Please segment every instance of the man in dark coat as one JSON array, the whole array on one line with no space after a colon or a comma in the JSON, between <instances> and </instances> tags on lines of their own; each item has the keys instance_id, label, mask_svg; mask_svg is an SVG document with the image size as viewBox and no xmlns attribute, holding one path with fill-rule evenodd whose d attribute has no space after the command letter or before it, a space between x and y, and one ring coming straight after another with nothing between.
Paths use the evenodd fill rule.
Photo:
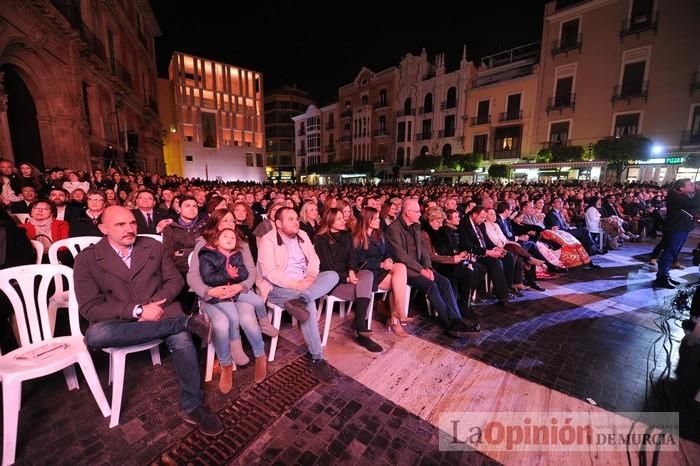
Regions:
<instances>
[{"instance_id":1,"label":"man in dark coat","mask_svg":"<svg viewBox=\"0 0 700 466\"><path fill-rule=\"evenodd\" d=\"M155 207L155 197L152 191L143 189L137 192L135 199L137 208L132 211L137 223L138 234L161 234L164 228L173 221L167 212Z\"/></svg>"},{"instance_id":2,"label":"man in dark coat","mask_svg":"<svg viewBox=\"0 0 700 466\"><path fill-rule=\"evenodd\" d=\"M428 252L424 250L420 230L420 211L418 203L415 199L406 199L403 204L401 214L387 229L386 234L394 260L403 264L407 267L408 284L425 292L431 304L437 312L449 335L459 337L469 333L479 331L479 324L471 325L464 322L460 313L455 293L449 280L432 268L432 263Z\"/></svg>"},{"instance_id":3,"label":"man in dark coat","mask_svg":"<svg viewBox=\"0 0 700 466\"><path fill-rule=\"evenodd\" d=\"M184 315L179 302L175 301L184 284L184 280L169 257L164 254L162 245L153 239L137 237L136 220L127 208L113 206L103 211L100 229L106 237L82 251L76 258L74 269L75 290L80 312L90 323L86 333L86 342L92 348L120 347L140 344L156 339L164 339L170 350L181 387L181 405L185 413L185 422L198 425L204 435L217 435L224 430L219 417L210 413L203 407L199 361L190 334L197 334L206 345L211 337L211 325L203 313L189 317Z\"/></svg>"},{"instance_id":4,"label":"man in dark coat","mask_svg":"<svg viewBox=\"0 0 700 466\"><path fill-rule=\"evenodd\" d=\"M696 191L696 185L688 178L676 180L673 185L673 189L669 191L667 198L667 215L663 232L664 249L658 261L658 269L656 279L653 284L657 287L672 289L679 283L669 278L669 272L673 259L678 256L690 233L695 228L695 216L700 206L700 196Z\"/></svg>"}]
</instances>

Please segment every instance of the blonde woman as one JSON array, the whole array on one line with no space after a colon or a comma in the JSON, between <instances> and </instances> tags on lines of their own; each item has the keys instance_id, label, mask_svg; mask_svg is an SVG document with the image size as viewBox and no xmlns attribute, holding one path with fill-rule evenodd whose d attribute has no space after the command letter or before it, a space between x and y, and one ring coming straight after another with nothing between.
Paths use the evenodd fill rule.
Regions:
<instances>
[{"instance_id":1,"label":"blonde woman","mask_svg":"<svg viewBox=\"0 0 700 466\"><path fill-rule=\"evenodd\" d=\"M300 228L305 231L311 240L313 241L315 235L318 231L320 226L320 217L318 207L316 203L312 201L307 201L302 206L300 212Z\"/></svg>"}]
</instances>

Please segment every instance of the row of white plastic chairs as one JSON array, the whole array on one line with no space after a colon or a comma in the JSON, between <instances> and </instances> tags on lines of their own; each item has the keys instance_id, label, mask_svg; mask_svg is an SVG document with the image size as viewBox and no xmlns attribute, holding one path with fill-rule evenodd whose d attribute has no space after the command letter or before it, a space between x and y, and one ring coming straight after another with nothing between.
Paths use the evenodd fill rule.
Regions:
<instances>
[{"instance_id":1,"label":"row of white plastic chairs","mask_svg":"<svg viewBox=\"0 0 700 466\"><path fill-rule=\"evenodd\" d=\"M3 387L3 466L14 463L15 457L18 417L21 405L21 387L23 381L38 378L62 370L70 391L79 388L74 364L79 364L98 406L105 417L111 416L110 427L118 426L122 397L126 355L137 351L150 350L153 364L161 364L158 346L163 340L157 340L129 347L103 349L110 355L109 384L113 384L111 405L107 402L89 352L80 329L78 306L75 295L72 269L59 263L57 251L66 247L74 257L84 248L99 241L102 237L81 237L60 240L52 244L48 250L49 264L40 264L44 254L43 244L37 241L31 241L37 256L37 264L10 268L0 272L0 288L11 302L13 309L13 330L20 348L0 357L0 381ZM56 314L59 308L67 308L70 327L70 336L54 337ZM55 291L51 297L47 296L53 282ZM35 284L38 277L39 281L38 292L35 299ZM68 290L63 290L64 278L68 284ZM159 240L159 235L147 235Z\"/></svg>"},{"instance_id":2,"label":"row of white plastic chairs","mask_svg":"<svg viewBox=\"0 0 700 466\"><path fill-rule=\"evenodd\" d=\"M113 385L111 407L107 403L80 330L78 307L74 292L73 274L71 269L59 264L58 251L65 248L75 257L83 249L99 241L102 237L79 237L56 241L48 250L49 265L40 264L45 249L40 242L33 242L37 255L37 265L17 267L3 271L0 275L0 288L10 299L15 312L16 326L15 331L20 348L0 358L0 379L3 383L3 410L4 416L3 465L14 463L18 415L21 403L21 382L63 370L70 390L77 389L78 383L74 367L76 362L80 365L96 400L104 416L111 416L110 427L118 426L122 399L126 356L131 353L149 350L153 365L160 364L159 339L142 344L125 347L103 349L110 355L109 384ZM352 302L329 296L322 299L319 308L323 310L325 305L326 316L322 344L326 346L330 329L334 304L339 302L341 319L351 308ZM68 308L71 337L54 337L56 314L59 308ZM211 381L213 375L214 347L210 342L207 352L205 381ZM268 302L273 326L280 328L283 309ZM385 300L388 290L379 290L373 294L367 316L371 327L374 296L378 295ZM31 293L37 276L42 277L36 302ZM278 337L272 339L268 360L274 361ZM49 287L53 281L55 289L54 295L48 297ZM12 282L17 283L21 291L22 299L16 292ZM161 241L160 235L142 235ZM410 287L406 287L406 304L410 295ZM68 289L64 290L63 284L64 278L68 284Z\"/></svg>"}]
</instances>

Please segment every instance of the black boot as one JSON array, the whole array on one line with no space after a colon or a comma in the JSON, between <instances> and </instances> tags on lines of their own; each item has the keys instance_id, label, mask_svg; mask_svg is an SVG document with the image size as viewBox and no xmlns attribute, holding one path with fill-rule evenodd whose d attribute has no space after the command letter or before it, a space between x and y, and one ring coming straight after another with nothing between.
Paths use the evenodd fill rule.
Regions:
<instances>
[{"instance_id":1,"label":"black boot","mask_svg":"<svg viewBox=\"0 0 700 466\"><path fill-rule=\"evenodd\" d=\"M353 305L355 314L354 321L354 327L357 332L364 332L368 331L367 320L367 313L369 305L370 299L368 298L356 298Z\"/></svg>"},{"instance_id":2,"label":"black boot","mask_svg":"<svg viewBox=\"0 0 700 466\"><path fill-rule=\"evenodd\" d=\"M372 332L368 330L367 319L367 313L370 300L369 298L356 298L354 302L355 312L354 326L357 333L356 340L359 345L371 352L379 352L384 351L382 347L372 340L369 336Z\"/></svg>"}]
</instances>

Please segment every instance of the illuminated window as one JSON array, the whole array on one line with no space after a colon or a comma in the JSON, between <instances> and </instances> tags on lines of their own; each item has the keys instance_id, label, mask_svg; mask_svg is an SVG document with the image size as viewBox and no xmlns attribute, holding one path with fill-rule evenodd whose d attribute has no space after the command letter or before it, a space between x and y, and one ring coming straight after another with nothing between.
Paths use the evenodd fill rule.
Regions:
<instances>
[{"instance_id":1,"label":"illuminated window","mask_svg":"<svg viewBox=\"0 0 700 466\"><path fill-rule=\"evenodd\" d=\"M638 131L640 117L640 113L634 113L628 114L616 115L615 119L614 134L615 137L619 137L632 135L636 135Z\"/></svg>"},{"instance_id":2,"label":"illuminated window","mask_svg":"<svg viewBox=\"0 0 700 466\"><path fill-rule=\"evenodd\" d=\"M313 117L307 118L306 123L307 132L308 131L316 131L320 130L320 118L319 116L315 116Z\"/></svg>"}]
</instances>

